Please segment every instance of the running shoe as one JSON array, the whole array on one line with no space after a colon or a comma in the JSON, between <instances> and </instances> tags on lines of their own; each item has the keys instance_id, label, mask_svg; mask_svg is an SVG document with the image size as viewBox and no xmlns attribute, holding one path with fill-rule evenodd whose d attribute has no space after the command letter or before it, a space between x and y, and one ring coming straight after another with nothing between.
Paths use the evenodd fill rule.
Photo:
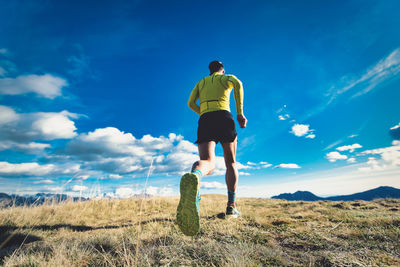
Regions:
<instances>
[{"instance_id":1,"label":"running shoe","mask_svg":"<svg viewBox=\"0 0 400 267\"><path fill-rule=\"evenodd\" d=\"M237 218L241 216L240 212L238 211L236 207L232 206L228 205L230 206L227 206L226 211L226 218Z\"/></svg>"},{"instance_id":2,"label":"running shoe","mask_svg":"<svg viewBox=\"0 0 400 267\"><path fill-rule=\"evenodd\" d=\"M200 230L200 222L199 199L200 201L199 186L200 186L198 176L192 173L188 173L183 175L180 182L180 200L177 209L177 223L180 229L185 235L189 236L193 236L197 234Z\"/></svg>"}]
</instances>

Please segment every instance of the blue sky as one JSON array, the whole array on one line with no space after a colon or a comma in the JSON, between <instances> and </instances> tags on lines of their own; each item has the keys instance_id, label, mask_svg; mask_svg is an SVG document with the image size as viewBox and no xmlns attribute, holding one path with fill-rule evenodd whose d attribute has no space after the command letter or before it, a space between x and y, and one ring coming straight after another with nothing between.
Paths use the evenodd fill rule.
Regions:
<instances>
[{"instance_id":1,"label":"blue sky","mask_svg":"<svg viewBox=\"0 0 400 267\"><path fill-rule=\"evenodd\" d=\"M400 32L399 1L167 1L21 1L1 1L0 28L0 192L27 194L39 192L67 193L76 195L124 197L143 192L147 174L152 163L146 191L158 195L176 195L181 174L189 170L197 155L195 142L198 116L187 107L187 100L194 85L208 73L207 64L213 60L222 60L227 73L236 75L244 84L244 112L249 121L247 129L238 129L239 196L269 197L280 193L309 190L322 196L353 193L383 185L400 187ZM217 147L217 168L214 175L203 178L202 193L225 193L222 149ZM235 116L234 100L230 107Z\"/></svg>"}]
</instances>

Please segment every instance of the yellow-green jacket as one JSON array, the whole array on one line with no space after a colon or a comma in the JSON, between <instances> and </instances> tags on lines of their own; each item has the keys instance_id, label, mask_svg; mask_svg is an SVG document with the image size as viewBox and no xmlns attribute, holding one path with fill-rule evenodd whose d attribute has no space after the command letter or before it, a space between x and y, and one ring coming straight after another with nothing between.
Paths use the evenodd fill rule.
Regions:
<instances>
[{"instance_id":1,"label":"yellow-green jacket","mask_svg":"<svg viewBox=\"0 0 400 267\"><path fill-rule=\"evenodd\" d=\"M237 115L243 115L243 89L241 81L233 75L227 75L216 72L211 75L204 78L198 82L192 91L188 103L189 107L197 113L201 115L207 112L222 110L230 111L229 102L231 89L234 89L234 95ZM196 104L198 98L200 101L200 106Z\"/></svg>"}]
</instances>

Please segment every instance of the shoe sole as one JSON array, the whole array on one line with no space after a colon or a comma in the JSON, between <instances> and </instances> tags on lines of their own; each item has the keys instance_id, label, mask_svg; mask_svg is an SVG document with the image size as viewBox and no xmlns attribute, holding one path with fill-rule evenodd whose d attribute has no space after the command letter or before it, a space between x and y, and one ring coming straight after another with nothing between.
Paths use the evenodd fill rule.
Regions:
<instances>
[{"instance_id":1,"label":"shoe sole","mask_svg":"<svg viewBox=\"0 0 400 267\"><path fill-rule=\"evenodd\" d=\"M197 176L191 173L183 175L180 182L180 199L177 210L177 223L180 229L185 235L190 236L194 236L199 232L200 228L200 214L196 203L197 199L197 195L199 190L199 182Z\"/></svg>"}]
</instances>

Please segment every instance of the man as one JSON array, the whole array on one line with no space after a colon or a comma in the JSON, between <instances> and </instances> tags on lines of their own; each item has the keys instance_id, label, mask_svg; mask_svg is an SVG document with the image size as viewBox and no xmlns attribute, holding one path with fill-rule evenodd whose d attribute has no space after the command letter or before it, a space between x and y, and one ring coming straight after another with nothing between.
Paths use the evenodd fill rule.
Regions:
<instances>
[{"instance_id":1,"label":"man","mask_svg":"<svg viewBox=\"0 0 400 267\"><path fill-rule=\"evenodd\" d=\"M235 196L238 179L238 172L235 164L236 160L237 134L234 120L230 112L229 103L230 93L233 87L236 107L237 119L241 128L245 128L247 121L243 113L243 90L241 81L237 79L234 75L225 75L224 65L218 61L212 61L209 65L210 75L198 82L192 91L188 103L189 107L201 116L198 122L197 141L199 152L200 160L193 164L191 173L188 173L182 176L180 184L180 201L177 210L177 224L185 235L194 236L199 232L200 228L199 196L200 181L202 177L211 174L215 167L215 146L220 141L223 148L226 169L226 182L228 190L228 201L226 211L226 217L230 217L237 218L240 214L236 207ZM199 98L200 106L195 103Z\"/></svg>"}]
</instances>

